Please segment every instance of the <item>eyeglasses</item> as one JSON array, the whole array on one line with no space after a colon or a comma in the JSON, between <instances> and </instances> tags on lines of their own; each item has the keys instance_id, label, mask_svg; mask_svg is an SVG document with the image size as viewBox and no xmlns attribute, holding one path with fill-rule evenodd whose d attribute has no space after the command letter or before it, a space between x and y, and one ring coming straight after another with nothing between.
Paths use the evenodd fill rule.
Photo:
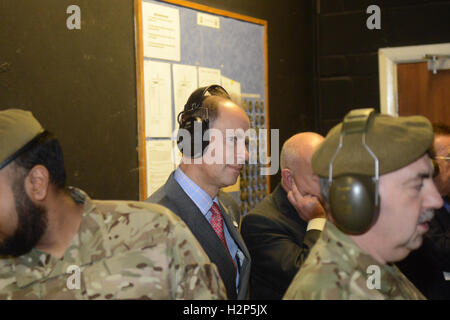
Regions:
<instances>
[{"instance_id":1,"label":"eyeglasses","mask_svg":"<svg viewBox=\"0 0 450 320\"><path fill-rule=\"evenodd\" d=\"M450 156L437 156L433 158L436 160L450 160Z\"/></svg>"}]
</instances>

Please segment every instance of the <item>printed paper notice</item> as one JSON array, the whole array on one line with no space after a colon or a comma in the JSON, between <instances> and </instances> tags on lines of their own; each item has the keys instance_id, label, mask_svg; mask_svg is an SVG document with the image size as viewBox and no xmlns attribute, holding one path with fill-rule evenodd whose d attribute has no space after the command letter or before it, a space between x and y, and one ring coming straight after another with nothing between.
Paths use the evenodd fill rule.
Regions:
<instances>
[{"instance_id":1,"label":"printed paper notice","mask_svg":"<svg viewBox=\"0 0 450 320\"><path fill-rule=\"evenodd\" d=\"M198 68L199 86L200 87L207 86L215 84L221 85L221 73L220 69L217 69L200 67Z\"/></svg>"},{"instance_id":2,"label":"printed paper notice","mask_svg":"<svg viewBox=\"0 0 450 320\"><path fill-rule=\"evenodd\" d=\"M241 105L241 83L231 79L224 76L222 76L222 85L229 94L231 98L232 101L239 105Z\"/></svg>"},{"instance_id":3,"label":"printed paper notice","mask_svg":"<svg viewBox=\"0 0 450 320\"><path fill-rule=\"evenodd\" d=\"M170 174L174 169L174 164L172 156L172 145L173 145L171 140L151 140L146 142L147 164L147 195L149 196L165 183Z\"/></svg>"},{"instance_id":4,"label":"printed paper notice","mask_svg":"<svg viewBox=\"0 0 450 320\"><path fill-rule=\"evenodd\" d=\"M178 9L146 2L142 2L143 39L143 53L145 57L169 60L180 61L180 17Z\"/></svg>"},{"instance_id":5,"label":"printed paper notice","mask_svg":"<svg viewBox=\"0 0 450 320\"><path fill-rule=\"evenodd\" d=\"M175 116L176 118L183 109L191 93L198 88L197 66L194 66L177 64L173 64L173 74L174 94Z\"/></svg>"},{"instance_id":6,"label":"printed paper notice","mask_svg":"<svg viewBox=\"0 0 450 320\"><path fill-rule=\"evenodd\" d=\"M200 25L213 28L220 29L220 20L218 16L211 15L199 12L198 14L197 12L197 24Z\"/></svg>"},{"instance_id":7,"label":"printed paper notice","mask_svg":"<svg viewBox=\"0 0 450 320\"><path fill-rule=\"evenodd\" d=\"M172 109L171 86L171 81L170 64L166 63L150 61L146 60L144 64L145 108L145 137L172 137Z\"/></svg>"}]
</instances>

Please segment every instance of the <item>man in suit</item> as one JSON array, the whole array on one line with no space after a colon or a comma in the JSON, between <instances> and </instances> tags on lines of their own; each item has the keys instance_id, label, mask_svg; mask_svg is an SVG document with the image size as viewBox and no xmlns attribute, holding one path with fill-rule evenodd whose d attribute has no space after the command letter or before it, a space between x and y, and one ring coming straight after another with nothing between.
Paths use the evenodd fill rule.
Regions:
<instances>
[{"instance_id":1,"label":"man in suit","mask_svg":"<svg viewBox=\"0 0 450 320\"><path fill-rule=\"evenodd\" d=\"M285 142L282 148L280 159L282 180L275 190L245 216L242 223L242 234L252 256L251 282L250 295L251 299L281 299L286 290L308 254L309 250L317 240L325 223L325 211L321 204L320 187L318 177L312 172L311 161L314 150L324 139L321 135L311 132L304 132L293 136Z\"/></svg>"},{"instance_id":2,"label":"man in suit","mask_svg":"<svg viewBox=\"0 0 450 320\"><path fill-rule=\"evenodd\" d=\"M214 85L207 87L199 88L191 94L185 106L184 111L179 114L178 119L180 127L178 138L179 146L183 156L179 166L170 176L165 184L146 200L160 204L170 209L187 224L212 262L216 264L227 291L228 299L246 299L248 295L248 286L250 274L250 255L239 233L240 212L238 207L231 196L219 190L236 182L244 163L248 158L245 134L251 124L244 110L231 101L230 97L222 87Z\"/></svg>"},{"instance_id":3,"label":"man in suit","mask_svg":"<svg viewBox=\"0 0 450 320\"><path fill-rule=\"evenodd\" d=\"M437 174L434 179L437 188L443 199L444 205L439 209L435 211L435 217L430 223L430 229L424 238L424 242L421 248L413 252L404 260L397 264L405 274L428 299L450 299L450 126L443 124L433 124L434 138L433 148L431 153L436 165L436 169Z\"/></svg>"}]
</instances>

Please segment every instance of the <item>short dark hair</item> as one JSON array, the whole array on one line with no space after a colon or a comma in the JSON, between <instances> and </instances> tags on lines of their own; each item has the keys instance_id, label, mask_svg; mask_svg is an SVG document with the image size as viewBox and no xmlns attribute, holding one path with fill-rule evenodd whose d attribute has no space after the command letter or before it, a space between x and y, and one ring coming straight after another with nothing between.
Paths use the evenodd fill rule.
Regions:
<instances>
[{"instance_id":1,"label":"short dark hair","mask_svg":"<svg viewBox=\"0 0 450 320\"><path fill-rule=\"evenodd\" d=\"M64 164L62 149L56 137L54 137L52 133L48 133L41 138L33 147L19 155L13 162L17 167L25 169L24 170L25 177L33 167L37 165L43 165L49 171L50 177L50 182L55 185L59 189L64 189L66 182L66 174Z\"/></svg>"},{"instance_id":2,"label":"short dark hair","mask_svg":"<svg viewBox=\"0 0 450 320\"><path fill-rule=\"evenodd\" d=\"M207 109L208 109L208 114L210 123L214 121L215 121L218 116L218 106L220 102L226 100L230 100L231 102L231 98L229 95L222 87L218 86L212 86L208 91L211 95L211 99L210 97L206 97L203 101L202 106Z\"/></svg>"},{"instance_id":3,"label":"short dark hair","mask_svg":"<svg viewBox=\"0 0 450 320\"><path fill-rule=\"evenodd\" d=\"M210 124L216 120L218 116L218 104L225 100L231 100L229 95L222 86L215 85L211 85L211 86L199 88L192 93L187 102L184 108L184 110L179 113L177 117L177 120L180 126L185 123L186 119L199 118L203 120L208 119ZM198 104L201 104L201 107L198 107ZM201 96L198 95L201 93Z\"/></svg>"},{"instance_id":4,"label":"short dark hair","mask_svg":"<svg viewBox=\"0 0 450 320\"><path fill-rule=\"evenodd\" d=\"M433 123L433 130L435 135L450 135L450 126L444 123L440 122L436 123Z\"/></svg>"},{"instance_id":5,"label":"short dark hair","mask_svg":"<svg viewBox=\"0 0 450 320\"><path fill-rule=\"evenodd\" d=\"M450 126L441 122L437 122L439 123L432 123L434 135L435 137L438 135L450 135ZM436 151L433 143L430 148L429 151L429 155L432 159L433 158L436 156ZM434 162L435 167L436 169L436 165Z\"/></svg>"},{"instance_id":6,"label":"short dark hair","mask_svg":"<svg viewBox=\"0 0 450 320\"><path fill-rule=\"evenodd\" d=\"M208 110L208 118L210 122L210 124L216 120L218 116L218 106L221 101L228 100L227 98L218 96L210 96L212 97L208 97L202 102L202 107Z\"/></svg>"},{"instance_id":7,"label":"short dark hair","mask_svg":"<svg viewBox=\"0 0 450 320\"><path fill-rule=\"evenodd\" d=\"M182 111L178 117L178 121L180 126L185 123L186 119L195 118L197 117L203 119L203 120L207 118L209 121L210 125L218 118L219 114L218 108L219 104L223 101L230 100L229 98L220 96L207 96L203 101L201 107L193 111Z\"/></svg>"}]
</instances>

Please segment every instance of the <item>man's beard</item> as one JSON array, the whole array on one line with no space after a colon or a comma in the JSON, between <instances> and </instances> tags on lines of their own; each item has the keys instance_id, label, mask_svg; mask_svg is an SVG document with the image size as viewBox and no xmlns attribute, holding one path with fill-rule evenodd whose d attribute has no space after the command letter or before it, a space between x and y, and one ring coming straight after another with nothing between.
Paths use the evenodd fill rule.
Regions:
<instances>
[{"instance_id":1,"label":"man's beard","mask_svg":"<svg viewBox=\"0 0 450 320\"><path fill-rule=\"evenodd\" d=\"M12 235L5 238L0 244L0 255L17 257L27 253L33 249L42 237L47 227L47 216L45 208L33 204L33 203L26 193L24 187L24 179L17 179L13 184L13 191L18 219L18 224L16 229Z\"/></svg>"}]
</instances>

